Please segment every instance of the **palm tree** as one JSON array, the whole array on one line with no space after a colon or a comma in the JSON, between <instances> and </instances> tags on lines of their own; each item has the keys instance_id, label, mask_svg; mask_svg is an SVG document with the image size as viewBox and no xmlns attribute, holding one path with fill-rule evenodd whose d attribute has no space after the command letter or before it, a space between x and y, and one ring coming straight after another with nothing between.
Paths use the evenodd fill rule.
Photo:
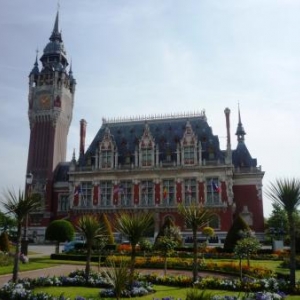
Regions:
<instances>
[{"instance_id":1,"label":"palm tree","mask_svg":"<svg viewBox=\"0 0 300 300\"><path fill-rule=\"evenodd\" d=\"M288 227L290 238L290 280L291 288L294 289L296 281L296 255L295 232L295 216L297 212L297 208L300 203L300 183L299 179L291 178L292 179L285 178L283 179L278 179L273 183L271 183L267 191L267 195L276 203L279 205L286 211L288 220Z\"/></svg>"},{"instance_id":2,"label":"palm tree","mask_svg":"<svg viewBox=\"0 0 300 300\"><path fill-rule=\"evenodd\" d=\"M88 280L90 273L90 266L92 250L93 243L96 238L101 238L101 234L103 230L103 228L99 221L97 217L93 215L82 215L79 219L77 225L78 230L83 233L84 236L86 240L87 252L87 257L86 261L85 274L86 280Z\"/></svg>"},{"instance_id":3,"label":"palm tree","mask_svg":"<svg viewBox=\"0 0 300 300\"><path fill-rule=\"evenodd\" d=\"M194 204L188 205L190 206L179 205L178 209L184 220L185 220L186 226L192 229L193 241L193 279L194 283L197 280L198 276L197 251L198 251L197 238L197 232L198 228L200 228L204 226L207 226L208 222L211 220L212 216L211 212L208 210L199 205L197 205L193 203Z\"/></svg>"},{"instance_id":4,"label":"palm tree","mask_svg":"<svg viewBox=\"0 0 300 300\"><path fill-rule=\"evenodd\" d=\"M118 215L116 222L116 230L125 236L126 236L130 243L132 248L131 252L130 275L130 280L133 281L135 263L136 251L136 246L144 236L147 231L153 224L153 213L148 213L138 212L136 213L122 213Z\"/></svg>"},{"instance_id":5,"label":"palm tree","mask_svg":"<svg viewBox=\"0 0 300 300\"><path fill-rule=\"evenodd\" d=\"M16 220L17 224L17 241L15 251L14 259L13 274L12 281L16 282L18 278L19 264L19 259L21 243L22 230L22 226L26 221L26 219L30 213L37 210L40 206L40 199L39 195L35 194L25 196L25 192L19 191L17 195L14 190L7 190L3 195L2 204L7 213L12 214Z\"/></svg>"}]
</instances>

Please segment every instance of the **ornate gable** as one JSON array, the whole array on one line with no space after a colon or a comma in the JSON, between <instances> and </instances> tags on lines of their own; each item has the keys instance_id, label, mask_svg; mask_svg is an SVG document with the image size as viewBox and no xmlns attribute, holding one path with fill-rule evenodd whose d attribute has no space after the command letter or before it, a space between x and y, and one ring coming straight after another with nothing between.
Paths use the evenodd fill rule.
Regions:
<instances>
[{"instance_id":1,"label":"ornate gable","mask_svg":"<svg viewBox=\"0 0 300 300\"><path fill-rule=\"evenodd\" d=\"M195 134L189 121L187 121L185 131L181 140L181 145L183 146L192 145L196 145L197 143L197 136Z\"/></svg>"},{"instance_id":2,"label":"ornate gable","mask_svg":"<svg viewBox=\"0 0 300 300\"><path fill-rule=\"evenodd\" d=\"M154 146L154 139L150 131L149 125L146 121L145 125L144 132L140 140L139 147L140 149L145 148L153 148Z\"/></svg>"},{"instance_id":3,"label":"ornate gable","mask_svg":"<svg viewBox=\"0 0 300 300\"><path fill-rule=\"evenodd\" d=\"M145 167L153 166L154 164L154 149L155 141L150 131L149 125L146 121L143 134L139 142L139 150L140 154L139 156L140 166Z\"/></svg>"}]
</instances>

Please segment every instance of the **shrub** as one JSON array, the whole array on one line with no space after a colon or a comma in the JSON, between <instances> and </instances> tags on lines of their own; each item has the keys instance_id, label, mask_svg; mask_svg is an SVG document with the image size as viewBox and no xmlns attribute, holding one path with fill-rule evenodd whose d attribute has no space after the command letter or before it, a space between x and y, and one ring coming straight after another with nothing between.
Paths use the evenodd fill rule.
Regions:
<instances>
[{"instance_id":1,"label":"shrub","mask_svg":"<svg viewBox=\"0 0 300 300\"><path fill-rule=\"evenodd\" d=\"M0 236L0 251L7 252L9 252L10 248L10 245L8 235L6 231L3 231Z\"/></svg>"}]
</instances>

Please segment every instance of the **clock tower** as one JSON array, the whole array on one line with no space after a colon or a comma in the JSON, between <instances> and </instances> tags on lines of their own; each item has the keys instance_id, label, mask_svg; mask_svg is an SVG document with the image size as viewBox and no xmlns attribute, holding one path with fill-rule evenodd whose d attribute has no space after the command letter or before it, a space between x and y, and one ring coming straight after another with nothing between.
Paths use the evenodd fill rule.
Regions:
<instances>
[{"instance_id":1,"label":"clock tower","mask_svg":"<svg viewBox=\"0 0 300 300\"><path fill-rule=\"evenodd\" d=\"M37 57L33 68L29 76L29 94L28 98L29 108L28 112L30 127L30 134L29 149L27 167L27 173L33 174L33 180L31 188L32 191L41 195L42 209L30 223L33 225L45 225L44 222L51 217L52 205L52 191L53 173L58 164L66 160L67 135L72 118L76 82L72 73L72 69L69 65L61 34L59 30L59 12L57 12L55 21L53 31L40 59L41 63L41 69L39 66Z\"/></svg>"}]
</instances>

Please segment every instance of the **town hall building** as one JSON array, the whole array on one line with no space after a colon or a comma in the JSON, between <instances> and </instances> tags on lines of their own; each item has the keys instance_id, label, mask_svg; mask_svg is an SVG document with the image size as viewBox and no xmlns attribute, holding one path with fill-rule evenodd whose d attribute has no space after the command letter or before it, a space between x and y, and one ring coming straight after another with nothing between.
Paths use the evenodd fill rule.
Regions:
<instances>
[{"instance_id":1,"label":"town hall building","mask_svg":"<svg viewBox=\"0 0 300 300\"><path fill-rule=\"evenodd\" d=\"M99 214L105 212L113 224L116 213L123 211L144 211L153 212L155 224L153 234L157 233L167 217L171 217L176 225L180 227L184 236L190 236L191 232L178 212L178 204L189 205L193 203L211 209L214 215L209 225L214 228L218 242L224 239L235 217L241 215L260 239L263 235L264 227L262 189L263 172L248 150L245 141L245 133L239 109L235 146L232 145L229 108L224 108L224 124L227 134L226 149L220 149L219 137L213 133L204 110L193 114L185 113L134 118L104 119L90 146L86 150L85 143L87 123L83 118L80 122L80 135L78 156L74 153L70 162L66 160L68 132L74 107L74 98L77 84L67 57L59 27L59 14L57 13L50 39L38 61L37 57L29 77L29 87L28 110L30 129L30 136L27 169L28 178L27 191L41 194L41 209L31 214L28 221L28 235L37 239L43 239L46 228L51 221L57 219L67 219L74 223L81 214Z\"/></svg>"}]
</instances>

